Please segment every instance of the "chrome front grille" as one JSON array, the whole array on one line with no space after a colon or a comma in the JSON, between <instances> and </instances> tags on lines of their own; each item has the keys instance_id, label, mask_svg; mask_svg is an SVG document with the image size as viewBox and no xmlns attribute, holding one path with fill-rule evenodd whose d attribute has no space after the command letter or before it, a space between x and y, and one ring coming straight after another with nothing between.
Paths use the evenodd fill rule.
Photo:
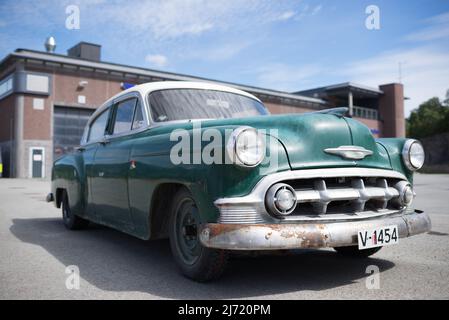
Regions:
<instances>
[{"instance_id":1,"label":"chrome front grille","mask_svg":"<svg viewBox=\"0 0 449 320\"><path fill-rule=\"evenodd\" d=\"M312 204L313 213L318 214L324 214L328 213L328 205L334 202L340 203L343 212L353 211L354 212L363 212L368 202L371 201L371 209L386 209L390 201L399 195L399 191L390 185L386 178L372 179L357 178L347 179L343 177L338 179L332 184L327 183L325 179L314 179L311 184L311 188L305 189L295 189L297 201L297 211L300 211L301 204L306 203Z\"/></svg>"},{"instance_id":2,"label":"chrome front grille","mask_svg":"<svg viewBox=\"0 0 449 320\"><path fill-rule=\"evenodd\" d=\"M406 177L398 171L366 168L324 168L322 169L313 169L285 171L265 176L256 185L250 193L244 196L220 198L214 202L220 212L218 222L236 224L284 223L299 222L353 220L377 217L394 213L407 208L400 205L402 196L400 189L401 183L408 183ZM287 184L293 189L296 196L296 206L293 212L283 217L271 211L267 206L267 195L270 188L277 184Z\"/></svg>"}]
</instances>

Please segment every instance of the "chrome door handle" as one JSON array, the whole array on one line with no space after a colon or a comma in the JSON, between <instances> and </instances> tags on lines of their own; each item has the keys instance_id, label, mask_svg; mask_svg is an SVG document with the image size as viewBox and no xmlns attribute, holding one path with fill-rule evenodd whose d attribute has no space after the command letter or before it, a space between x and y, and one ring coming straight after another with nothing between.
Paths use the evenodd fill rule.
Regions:
<instances>
[{"instance_id":1,"label":"chrome door handle","mask_svg":"<svg viewBox=\"0 0 449 320\"><path fill-rule=\"evenodd\" d=\"M105 145L109 143L110 143L110 141L106 139L105 139L101 141L100 142L101 145Z\"/></svg>"}]
</instances>

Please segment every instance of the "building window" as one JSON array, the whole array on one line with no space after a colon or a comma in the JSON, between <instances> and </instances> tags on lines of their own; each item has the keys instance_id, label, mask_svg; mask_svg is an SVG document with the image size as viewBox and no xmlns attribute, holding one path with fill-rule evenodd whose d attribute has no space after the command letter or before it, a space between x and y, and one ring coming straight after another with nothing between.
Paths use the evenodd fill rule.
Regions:
<instances>
[{"instance_id":1,"label":"building window","mask_svg":"<svg viewBox=\"0 0 449 320\"><path fill-rule=\"evenodd\" d=\"M378 120L378 111L374 109L367 108L363 107L355 106L353 108L353 115L356 117L368 119Z\"/></svg>"},{"instance_id":2,"label":"building window","mask_svg":"<svg viewBox=\"0 0 449 320\"><path fill-rule=\"evenodd\" d=\"M0 81L0 98L1 98L7 95L12 92L13 86L13 75L10 75L10 76Z\"/></svg>"}]
</instances>

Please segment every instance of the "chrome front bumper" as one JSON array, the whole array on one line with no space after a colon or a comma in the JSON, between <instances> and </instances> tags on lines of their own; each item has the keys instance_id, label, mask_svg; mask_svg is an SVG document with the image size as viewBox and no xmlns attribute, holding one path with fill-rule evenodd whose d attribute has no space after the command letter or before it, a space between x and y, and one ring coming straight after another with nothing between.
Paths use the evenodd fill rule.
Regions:
<instances>
[{"instance_id":1,"label":"chrome front bumper","mask_svg":"<svg viewBox=\"0 0 449 320\"><path fill-rule=\"evenodd\" d=\"M398 225L399 239L430 231L431 223L429 216L423 212L416 210L413 212L403 213L362 220L319 223L304 222L298 223L254 224L234 224L210 223L203 226L200 233L200 241L205 247L233 250L267 250L334 247L357 245L358 241L357 237L358 231L362 230L391 225Z\"/></svg>"}]
</instances>

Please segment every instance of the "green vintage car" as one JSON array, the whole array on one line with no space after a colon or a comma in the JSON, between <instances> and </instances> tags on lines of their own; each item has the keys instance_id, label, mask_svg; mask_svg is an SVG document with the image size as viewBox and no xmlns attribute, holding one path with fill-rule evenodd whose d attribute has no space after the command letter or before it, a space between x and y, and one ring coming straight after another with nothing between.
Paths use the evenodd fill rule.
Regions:
<instances>
[{"instance_id":1,"label":"green vintage car","mask_svg":"<svg viewBox=\"0 0 449 320\"><path fill-rule=\"evenodd\" d=\"M270 115L260 100L248 93L228 87L205 83L185 82L155 82L135 86L106 101L89 119L78 150L55 161L52 172L52 189L48 197L62 212L63 221L68 230L85 228L90 221L111 227L145 240L169 237L173 255L183 274L197 281L206 281L221 276L231 251L242 250L250 251L332 247L341 254L356 257L368 257L384 246L397 243L398 239L429 231L432 225L427 214L411 207L415 194L413 190L413 172L423 165L425 152L417 140L399 138L375 139L365 125L345 115L347 108L338 108L303 114Z\"/></svg>"}]
</instances>

